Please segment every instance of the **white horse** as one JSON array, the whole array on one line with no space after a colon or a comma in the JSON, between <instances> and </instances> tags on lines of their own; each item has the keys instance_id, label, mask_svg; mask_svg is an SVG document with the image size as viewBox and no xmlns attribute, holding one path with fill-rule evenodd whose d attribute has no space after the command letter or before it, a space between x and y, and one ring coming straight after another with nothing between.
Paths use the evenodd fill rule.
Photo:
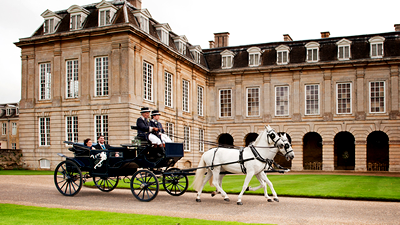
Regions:
<instances>
[{"instance_id":1,"label":"white horse","mask_svg":"<svg viewBox=\"0 0 400 225\"><path fill-rule=\"evenodd\" d=\"M248 186L251 179L255 174L264 190L264 194L267 200L271 200L267 193L267 188L266 184L268 184L273 191L274 199L277 198L276 193L273 189L272 184L265 175L264 170L267 165L267 161L273 159L279 150L284 155L288 161L294 158L294 154L290 144L283 141L281 137L269 126L266 126L264 131L257 138L253 145L250 145L243 150L243 165L240 163L232 163L240 160L240 153L239 151L226 148L213 148L203 154L198 167L208 167L206 168L201 168L196 171L196 175L193 184L194 189L198 191L196 201L201 202L200 196L205 185L210 178L213 177L212 183L221 194L225 201L229 201L229 198L226 193L221 187L223 175L220 176L220 172L226 171L237 174L246 172L246 178L241 193L239 194L237 204L242 205L241 199ZM247 160L245 159L253 159L254 160ZM219 166L212 166L214 165L221 165ZM207 172L206 176L203 175Z\"/></svg>"}]
</instances>

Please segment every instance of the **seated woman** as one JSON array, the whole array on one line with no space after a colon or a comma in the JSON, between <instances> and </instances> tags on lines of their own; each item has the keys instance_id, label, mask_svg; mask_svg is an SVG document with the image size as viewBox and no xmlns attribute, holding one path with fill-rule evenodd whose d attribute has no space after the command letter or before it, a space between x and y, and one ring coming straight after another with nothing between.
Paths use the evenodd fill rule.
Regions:
<instances>
[{"instance_id":1,"label":"seated woman","mask_svg":"<svg viewBox=\"0 0 400 225\"><path fill-rule=\"evenodd\" d=\"M90 138L88 138L84 140L84 145L88 147L88 148L92 150L93 149L94 149L92 145L92 142Z\"/></svg>"}]
</instances>

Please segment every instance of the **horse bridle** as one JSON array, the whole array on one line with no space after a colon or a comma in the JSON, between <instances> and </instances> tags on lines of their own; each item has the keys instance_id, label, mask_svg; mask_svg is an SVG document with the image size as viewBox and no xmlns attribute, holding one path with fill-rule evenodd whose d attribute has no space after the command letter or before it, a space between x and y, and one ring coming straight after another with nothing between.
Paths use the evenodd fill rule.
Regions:
<instances>
[{"instance_id":1,"label":"horse bridle","mask_svg":"<svg viewBox=\"0 0 400 225\"><path fill-rule=\"evenodd\" d=\"M279 137L279 134L277 138L276 132L273 129L267 132L268 137L269 137L273 140L275 148L276 147L278 146L276 146L278 141L280 140L284 141ZM287 152L284 155L285 159L286 157L289 153L293 152L293 150L288 151L289 147L289 143L285 143L284 146L285 152Z\"/></svg>"}]
</instances>

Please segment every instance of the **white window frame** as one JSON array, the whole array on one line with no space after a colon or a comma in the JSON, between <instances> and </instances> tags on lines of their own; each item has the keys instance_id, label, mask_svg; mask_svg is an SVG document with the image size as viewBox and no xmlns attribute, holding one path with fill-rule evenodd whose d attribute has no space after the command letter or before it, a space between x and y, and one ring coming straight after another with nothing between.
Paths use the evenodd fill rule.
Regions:
<instances>
[{"instance_id":1,"label":"white window frame","mask_svg":"<svg viewBox=\"0 0 400 225\"><path fill-rule=\"evenodd\" d=\"M290 60L289 61L289 56L290 48L288 46L284 45L281 45L275 48L275 49L277 53L277 61L276 61L278 65L281 65L288 64ZM285 58L284 56L286 56L286 60Z\"/></svg>"},{"instance_id":2,"label":"white window frame","mask_svg":"<svg viewBox=\"0 0 400 225\"><path fill-rule=\"evenodd\" d=\"M318 62L319 60L319 50L320 44L316 42L310 42L305 45L306 49L306 62ZM310 55L311 52L311 57Z\"/></svg>"},{"instance_id":3,"label":"white window frame","mask_svg":"<svg viewBox=\"0 0 400 225\"><path fill-rule=\"evenodd\" d=\"M71 31L75 30L79 30L83 28L83 24L90 12L84 8L76 5L72 5L71 7L67 9L67 12L70 13L70 29Z\"/></svg>"},{"instance_id":4,"label":"white window frame","mask_svg":"<svg viewBox=\"0 0 400 225\"><path fill-rule=\"evenodd\" d=\"M44 11L41 15L44 19L43 28L43 34L46 34L44 35L55 33L59 25L62 18L62 17L53 12L49 10Z\"/></svg>"},{"instance_id":5,"label":"white window frame","mask_svg":"<svg viewBox=\"0 0 400 225\"><path fill-rule=\"evenodd\" d=\"M343 39L339 41L335 44L338 46L338 50L337 55L338 60L342 61L343 60L350 60L351 58L351 44L352 42L346 39ZM347 51L346 49L347 47ZM347 56L346 54L347 52Z\"/></svg>"},{"instance_id":6,"label":"white window frame","mask_svg":"<svg viewBox=\"0 0 400 225\"><path fill-rule=\"evenodd\" d=\"M17 135L17 123L16 122L12 122L12 135Z\"/></svg>"},{"instance_id":7,"label":"white window frame","mask_svg":"<svg viewBox=\"0 0 400 225\"><path fill-rule=\"evenodd\" d=\"M234 53L228 50L224 50L224 51L220 53L221 57L221 68L224 69L228 69L233 67L233 65Z\"/></svg>"},{"instance_id":8,"label":"white window frame","mask_svg":"<svg viewBox=\"0 0 400 225\"><path fill-rule=\"evenodd\" d=\"M100 135L103 135L106 143L108 143L109 129L109 115L95 115L94 118L94 132L95 130L94 136L94 140L97 140Z\"/></svg>"},{"instance_id":9,"label":"white window frame","mask_svg":"<svg viewBox=\"0 0 400 225\"><path fill-rule=\"evenodd\" d=\"M258 87L248 87L250 88L246 88L246 113L247 117L256 117L260 116L260 88ZM250 90L256 90L256 96L253 96L253 92ZM257 113L253 115L253 111ZM256 101L253 101L254 97ZM254 107L257 110L253 110Z\"/></svg>"},{"instance_id":10,"label":"white window frame","mask_svg":"<svg viewBox=\"0 0 400 225\"><path fill-rule=\"evenodd\" d=\"M39 163L41 169L50 169L50 161L46 159L41 159L40 158Z\"/></svg>"},{"instance_id":11,"label":"white window frame","mask_svg":"<svg viewBox=\"0 0 400 225\"><path fill-rule=\"evenodd\" d=\"M2 135L7 135L7 123L2 123Z\"/></svg>"},{"instance_id":12,"label":"white window frame","mask_svg":"<svg viewBox=\"0 0 400 225\"><path fill-rule=\"evenodd\" d=\"M6 116L11 116L11 108L6 108Z\"/></svg>"},{"instance_id":13,"label":"white window frame","mask_svg":"<svg viewBox=\"0 0 400 225\"><path fill-rule=\"evenodd\" d=\"M165 70L164 76L165 82L165 84L164 89L165 87L164 96L164 102L165 106L172 108L173 106L173 75L170 73L166 71Z\"/></svg>"},{"instance_id":14,"label":"white window frame","mask_svg":"<svg viewBox=\"0 0 400 225\"><path fill-rule=\"evenodd\" d=\"M290 104L290 89L288 85L281 85L275 87L275 116L289 116ZM284 104L283 107L286 107L288 108L283 110L285 112L281 113L277 113L282 111L280 108L278 112L278 107L282 106L281 105L281 103L285 103L286 101L286 106ZM283 90L279 90L279 93L286 93L286 95L280 95L278 96L278 89L282 89ZM281 99L278 100L278 97L286 98L285 97L288 99L279 100ZM287 90L284 90L285 89Z\"/></svg>"},{"instance_id":15,"label":"white window frame","mask_svg":"<svg viewBox=\"0 0 400 225\"><path fill-rule=\"evenodd\" d=\"M66 140L72 142L78 142L78 128L79 130L78 123L78 117L76 116L67 116L65 119L66 136Z\"/></svg>"},{"instance_id":16,"label":"white window frame","mask_svg":"<svg viewBox=\"0 0 400 225\"><path fill-rule=\"evenodd\" d=\"M78 14L71 14L70 17L70 30L78 30L82 28L82 18L81 14L77 13Z\"/></svg>"},{"instance_id":17,"label":"white window frame","mask_svg":"<svg viewBox=\"0 0 400 225\"><path fill-rule=\"evenodd\" d=\"M39 125L39 146L50 146L50 134L51 136L50 127L50 117L39 117L39 121L38 119Z\"/></svg>"},{"instance_id":18,"label":"white window frame","mask_svg":"<svg viewBox=\"0 0 400 225\"><path fill-rule=\"evenodd\" d=\"M103 10L99 10L99 19L98 21L99 27L110 25L111 25L111 10L109 9L105 9Z\"/></svg>"},{"instance_id":19,"label":"white window frame","mask_svg":"<svg viewBox=\"0 0 400 225\"><path fill-rule=\"evenodd\" d=\"M228 118L232 117L232 103L233 105L232 98L232 89L220 89L219 92L219 117L222 118ZM222 102L224 99L225 101L225 96L227 96L226 101L227 102ZM222 92L226 92L226 94L224 93ZM229 95L229 99L228 97ZM225 115L226 114L228 115Z\"/></svg>"},{"instance_id":20,"label":"white window frame","mask_svg":"<svg viewBox=\"0 0 400 225\"><path fill-rule=\"evenodd\" d=\"M144 100L151 101L152 103L153 99L153 68L154 68L152 64L149 63L144 61L143 64L143 96Z\"/></svg>"},{"instance_id":21,"label":"white window frame","mask_svg":"<svg viewBox=\"0 0 400 225\"><path fill-rule=\"evenodd\" d=\"M19 107L16 107L16 115L19 115Z\"/></svg>"},{"instance_id":22,"label":"white window frame","mask_svg":"<svg viewBox=\"0 0 400 225\"><path fill-rule=\"evenodd\" d=\"M165 134L172 140L173 143L174 140L174 124L169 122L166 122Z\"/></svg>"},{"instance_id":23,"label":"white window frame","mask_svg":"<svg viewBox=\"0 0 400 225\"><path fill-rule=\"evenodd\" d=\"M383 58L384 56L384 44L385 38L380 36L375 36L369 39L370 45L370 57L373 58ZM374 51L375 48L375 53Z\"/></svg>"},{"instance_id":24,"label":"white window frame","mask_svg":"<svg viewBox=\"0 0 400 225\"><path fill-rule=\"evenodd\" d=\"M197 89L197 111L199 116L203 116L203 109L204 105L203 107L204 92L204 88L202 86L198 86Z\"/></svg>"},{"instance_id":25,"label":"white window frame","mask_svg":"<svg viewBox=\"0 0 400 225\"><path fill-rule=\"evenodd\" d=\"M204 129L200 128L199 129L199 152L204 152Z\"/></svg>"},{"instance_id":26,"label":"white window frame","mask_svg":"<svg viewBox=\"0 0 400 225\"><path fill-rule=\"evenodd\" d=\"M184 126L184 141L183 145L185 153L186 152L190 152L190 127L188 126Z\"/></svg>"},{"instance_id":27,"label":"white window frame","mask_svg":"<svg viewBox=\"0 0 400 225\"><path fill-rule=\"evenodd\" d=\"M66 98L78 98L79 96L79 65L78 60L67 60L66 63Z\"/></svg>"},{"instance_id":28,"label":"white window frame","mask_svg":"<svg viewBox=\"0 0 400 225\"><path fill-rule=\"evenodd\" d=\"M320 85L318 84L308 84L306 85L305 86L305 115L319 115L320 113ZM313 88L315 89L313 90L318 92L315 94L309 93L309 90L307 90L308 87ZM312 106L314 106L314 109L312 109ZM318 99L313 99L315 97Z\"/></svg>"},{"instance_id":29,"label":"white window frame","mask_svg":"<svg viewBox=\"0 0 400 225\"><path fill-rule=\"evenodd\" d=\"M386 113L386 82L384 81L372 81L370 82L369 83L369 112L372 113L376 114L381 113ZM372 97L372 93L371 89L372 83L378 83L383 84L383 92L382 90L378 90L380 91L378 92L383 94L383 96L379 95L378 97ZM378 104L380 105L380 103L383 103L382 110L383 111L374 111L372 109L373 101L372 103L372 98L383 98L383 100L381 102L379 99ZM381 110L381 107L379 106L379 109ZM375 106L374 108L376 108Z\"/></svg>"},{"instance_id":30,"label":"white window frame","mask_svg":"<svg viewBox=\"0 0 400 225\"><path fill-rule=\"evenodd\" d=\"M249 55L248 61L248 65L251 67L255 67L261 65L261 49L257 47L252 47L247 50L247 51Z\"/></svg>"},{"instance_id":31,"label":"white window frame","mask_svg":"<svg viewBox=\"0 0 400 225\"><path fill-rule=\"evenodd\" d=\"M96 57L95 60L95 96L108 96L109 94L109 60L108 56L105 56L101 57Z\"/></svg>"},{"instance_id":32,"label":"white window frame","mask_svg":"<svg viewBox=\"0 0 400 225\"><path fill-rule=\"evenodd\" d=\"M39 65L39 76L40 74L39 83L39 100L50 100L51 98L51 63L42 63L40 64Z\"/></svg>"},{"instance_id":33,"label":"white window frame","mask_svg":"<svg viewBox=\"0 0 400 225\"><path fill-rule=\"evenodd\" d=\"M352 114L352 83L350 82L341 82L336 84L336 112L338 115L343 114ZM349 93L339 93L339 89L339 85L349 85ZM349 105L349 108L340 108L339 104L340 105L345 105L343 104ZM345 110L349 109L349 112L339 112L339 109ZM350 96L349 98L340 96L338 95L345 95L349 94ZM348 101L349 100L348 104L341 101ZM340 89L343 90L347 90L347 88L342 88Z\"/></svg>"},{"instance_id":34,"label":"white window frame","mask_svg":"<svg viewBox=\"0 0 400 225\"><path fill-rule=\"evenodd\" d=\"M182 110L185 112L189 112L190 110L189 102L190 96L189 97L190 89L190 85L189 81L183 79L182 82Z\"/></svg>"}]
</instances>

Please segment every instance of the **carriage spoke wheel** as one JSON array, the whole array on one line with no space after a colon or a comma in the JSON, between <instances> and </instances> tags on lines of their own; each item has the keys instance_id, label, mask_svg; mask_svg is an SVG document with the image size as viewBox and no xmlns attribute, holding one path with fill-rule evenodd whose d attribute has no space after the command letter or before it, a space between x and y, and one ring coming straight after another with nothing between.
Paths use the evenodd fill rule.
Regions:
<instances>
[{"instance_id":1,"label":"carriage spoke wheel","mask_svg":"<svg viewBox=\"0 0 400 225\"><path fill-rule=\"evenodd\" d=\"M79 192L81 188L83 183L82 178L82 174L80 169L77 165L77 164L72 161L67 160L58 164L55 170L54 175L54 179L55 185L59 192L64 195L67 196L73 196Z\"/></svg>"},{"instance_id":2,"label":"carriage spoke wheel","mask_svg":"<svg viewBox=\"0 0 400 225\"><path fill-rule=\"evenodd\" d=\"M138 199L138 200L147 202L153 200L157 195L159 191L159 185L157 177L151 172L147 170L140 170L136 172L133 174L130 184L132 194Z\"/></svg>"},{"instance_id":3,"label":"carriage spoke wheel","mask_svg":"<svg viewBox=\"0 0 400 225\"><path fill-rule=\"evenodd\" d=\"M172 169L166 170L167 174L163 174L163 186L166 192L167 192L171 195L175 196L179 196L185 193L188 187L188 180L187 175L179 174L168 174L168 172L179 172L179 169L175 168L170 168Z\"/></svg>"},{"instance_id":4,"label":"carriage spoke wheel","mask_svg":"<svg viewBox=\"0 0 400 225\"><path fill-rule=\"evenodd\" d=\"M109 192L113 190L117 187L119 181L119 177L118 176L116 177L93 177L93 180L95 184L98 189L104 192Z\"/></svg>"}]
</instances>

